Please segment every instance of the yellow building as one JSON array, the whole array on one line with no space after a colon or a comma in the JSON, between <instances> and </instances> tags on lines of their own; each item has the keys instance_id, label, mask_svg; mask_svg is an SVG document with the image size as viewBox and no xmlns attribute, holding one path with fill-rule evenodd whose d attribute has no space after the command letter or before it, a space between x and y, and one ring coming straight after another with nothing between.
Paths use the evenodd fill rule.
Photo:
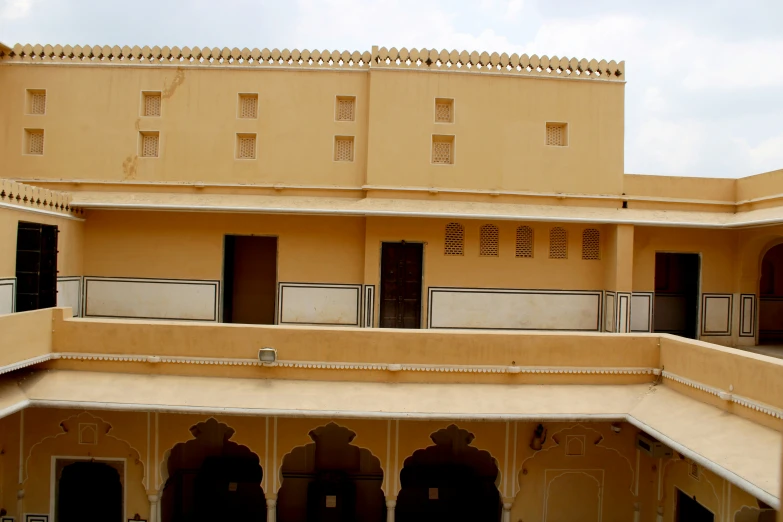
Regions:
<instances>
[{"instance_id":1,"label":"yellow building","mask_svg":"<svg viewBox=\"0 0 783 522\"><path fill-rule=\"evenodd\" d=\"M15 45L0 50L0 343L0 522L268 520L298 521L769 522L780 508L783 360L752 352L780 353L783 342L783 170L737 179L697 179L624 174L624 63L539 56L376 48L363 52Z\"/></svg>"}]
</instances>

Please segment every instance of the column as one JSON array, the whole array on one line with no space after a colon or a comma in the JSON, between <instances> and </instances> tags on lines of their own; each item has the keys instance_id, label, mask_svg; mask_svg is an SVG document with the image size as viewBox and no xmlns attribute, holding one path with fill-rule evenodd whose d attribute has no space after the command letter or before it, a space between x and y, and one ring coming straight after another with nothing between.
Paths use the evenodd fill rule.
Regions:
<instances>
[{"instance_id":1,"label":"column","mask_svg":"<svg viewBox=\"0 0 783 522\"><path fill-rule=\"evenodd\" d=\"M640 507L640 503L636 502L638 503L634 503L634 509L633 522L640 522L641 518Z\"/></svg>"},{"instance_id":2,"label":"column","mask_svg":"<svg viewBox=\"0 0 783 522\"><path fill-rule=\"evenodd\" d=\"M386 522L395 522L395 517L396 497L389 497L386 501L387 511L387 515Z\"/></svg>"},{"instance_id":3,"label":"column","mask_svg":"<svg viewBox=\"0 0 783 522\"><path fill-rule=\"evenodd\" d=\"M502 522L511 522L511 511L512 503L510 502L504 502L503 505L502 510L503 508L502 515Z\"/></svg>"},{"instance_id":4,"label":"column","mask_svg":"<svg viewBox=\"0 0 783 522\"><path fill-rule=\"evenodd\" d=\"M614 297L609 300L605 312L612 315L604 318L605 322L604 328L608 326L611 331L623 333L630 330L631 303L633 284L634 225L617 225L613 228L607 228L607 238L603 242L606 254L605 289L614 293Z\"/></svg>"},{"instance_id":5,"label":"column","mask_svg":"<svg viewBox=\"0 0 783 522\"><path fill-rule=\"evenodd\" d=\"M159 504L158 495L156 494L149 494L148 497L150 507L149 510L149 522L159 522L158 514L159 512L158 508Z\"/></svg>"},{"instance_id":6,"label":"column","mask_svg":"<svg viewBox=\"0 0 783 522\"><path fill-rule=\"evenodd\" d=\"M276 496L270 496L266 498L267 510L267 522L276 522L276 506L277 500Z\"/></svg>"}]
</instances>

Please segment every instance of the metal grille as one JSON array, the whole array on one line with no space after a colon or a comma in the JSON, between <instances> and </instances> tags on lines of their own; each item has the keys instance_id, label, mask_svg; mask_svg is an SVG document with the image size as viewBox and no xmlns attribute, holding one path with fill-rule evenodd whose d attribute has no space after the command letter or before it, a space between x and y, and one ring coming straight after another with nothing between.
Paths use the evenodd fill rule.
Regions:
<instances>
[{"instance_id":1,"label":"metal grille","mask_svg":"<svg viewBox=\"0 0 783 522\"><path fill-rule=\"evenodd\" d=\"M42 155L44 148L44 135L43 131L29 131L29 146L28 153L35 155Z\"/></svg>"},{"instance_id":2,"label":"metal grille","mask_svg":"<svg viewBox=\"0 0 783 522\"><path fill-rule=\"evenodd\" d=\"M159 135L155 134L146 134L142 136L142 157L157 157L159 150Z\"/></svg>"},{"instance_id":3,"label":"metal grille","mask_svg":"<svg viewBox=\"0 0 783 522\"><path fill-rule=\"evenodd\" d=\"M453 162L452 153L452 149L453 143L450 141L433 141L432 146L432 163L437 164L450 164Z\"/></svg>"},{"instance_id":4,"label":"metal grille","mask_svg":"<svg viewBox=\"0 0 783 522\"><path fill-rule=\"evenodd\" d=\"M354 141L352 137L335 137L335 161L353 162L353 143Z\"/></svg>"},{"instance_id":5,"label":"metal grille","mask_svg":"<svg viewBox=\"0 0 783 522\"><path fill-rule=\"evenodd\" d=\"M45 114L46 102L46 93L33 93L31 97L31 114L37 115L41 115Z\"/></svg>"},{"instance_id":6,"label":"metal grille","mask_svg":"<svg viewBox=\"0 0 783 522\"><path fill-rule=\"evenodd\" d=\"M584 229L582 236L582 260L600 260L600 234L598 230L594 229Z\"/></svg>"},{"instance_id":7,"label":"metal grille","mask_svg":"<svg viewBox=\"0 0 783 522\"><path fill-rule=\"evenodd\" d=\"M240 98L240 106L239 117L242 118L254 119L257 118L257 96L246 95L242 95Z\"/></svg>"},{"instance_id":8,"label":"metal grille","mask_svg":"<svg viewBox=\"0 0 783 522\"><path fill-rule=\"evenodd\" d=\"M564 124L557 124L547 123L546 128L546 145L553 146L565 146L565 137L566 133Z\"/></svg>"},{"instance_id":9,"label":"metal grille","mask_svg":"<svg viewBox=\"0 0 783 522\"><path fill-rule=\"evenodd\" d=\"M160 94L146 94L144 97L145 104L145 108L144 115L150 117L157 117L161 115L161 98Z\"/></svg>"},{"instance_id":10,"label":"metal grille","mask_svg":"<svg viewBox=\"0 0 783 522\"><path fill-rule=\"evenodd\" d=\"M255 136L239 136L238 139L237 151L237 155L239 159L255 159L256 155L255 148L256 140Z\"/></svg>"},{"instance_id":11,"label":"metal grille","mask_svg":"<svg viewBox=\"0 0 783 522\"><path fill-rule=\"evenodd\" d=\"M447 223L445 230L445 234L444 255L449 256L460 256L464 255L464 227L459 223Z\"/></svg>"},{"instance_id":12,"label":"metal grille","mask_svg":"<svg viewBox=\"0 0 783 522\"><path fill-rule=\"evenodd\" d=\"M480 226L480 243L479 256L497 257L499 254L499 230L497 226L490 224Z\"/></svg>"},{"instance_id":13,"label":"metal grille","mask_svg":"<svg viewBox=\"0 0 783 522\"><path fill-rule=\"evenodd\" d=\"M553 227L550 231L549 259L567 259L567 234L566 230L560 227Z\"/></svg>"},{"instance_id":14,"label":"metal grille","mask_svg":"<svg viewBox=\"0 0 783 522\"><path fill-rule=\"evenodd\" d=\"M515 256L518 258L533 258L533 232L531 228L527 226L519 226L516 231L516 235Z\"/></svg>"},{"instance_id":15,"label":"metal grille","mask_svg":"<svg viewBox=\"0 0 783 522\"><path fill-rule=\"evenodd\" d=\"M452 103L448 101L440 101L436 103L436 122L443 122L447 123L452 122Z\"/></svg>"},{"instance_id":16,"label":"metal grille","mask_svg":"<svg viewBox=\"0 0 783 522\"><path fill-rule=\"evenodd\" d=\"M337 108L336 121L354 121L355 117L355 98L338 98L337 103Z\"/></svg>"}]
</instances>

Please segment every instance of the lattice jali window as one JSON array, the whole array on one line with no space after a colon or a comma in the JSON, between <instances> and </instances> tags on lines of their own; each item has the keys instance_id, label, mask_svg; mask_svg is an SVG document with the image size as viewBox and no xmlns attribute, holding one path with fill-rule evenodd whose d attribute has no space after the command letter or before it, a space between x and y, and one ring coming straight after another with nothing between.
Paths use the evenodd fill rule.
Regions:
<instances>
[{"instance_id":1,"label":"lattice jali window","mask_svg":"<svg viewBox=\"0 0 783 522\"><path fill-rule=\"evenodd\" d=\"M44 151L44 131L41 129L25 129L25 136L26 140L25 149L25 153L32 155L43 155Z\"/></svg>"},{"instance_id":2,"label":"lattice jali window","mask_svg":"<svg viewBox=\"0 0 783 522\"><path fill-rule=\"evenodd\" d=\"M594 229L584 229L582 236L582 260L600 260L600 234L598 230Z\"/></svg>"},{"instance_id":3,"label":"lattice jali window","mask_svg":"<svg viewBox=\"0 0 783 522\"><path fill-rule=\"evenodd\" d=\"M46 90L37 90L27 89L26 113L32 115L44 115L46 111Z\"/></svg>"},{"instance_id":4,"label":"lattice jali window","mask_svg":"<svg viewBox=\"0 0 783 522\"><path fill-rule=\"evenodd\" d=\"M334 161L349 162L354 161L354 136L335 136L334 157Z\"/></svg>"},{"instance_id":5,"label":"lattice jali window","mask_svg":"<svg viewBox=\"0 0 783 522\"><path fill-rule=\"evenodd\" d=\"M454 164L454 136L433 135L432 140L432 164Z\"/></svg>"},{"instance_id":6,"label":"lattice jali window","mask_svg":"<svg viewBox=\"0 0 783 522\"><path fill-rule=\"evenodd\" d=\"M439 123L452 123L454 120L454 101L450 99L435 99L435 121Z\"/></svg>"},{"instance_id":7,"label":"lattice jali window","mask_svg":"<svg viewBox=\"0 0 783 522\"><path fill-rule=\"evenodd\" d=\"M548 122L546 125L546 145L551 146L566 146L568 142L567 124L563 123L554 123Z\"/></svg>"},{"instance_id":8,"label":"lattice jali window","mask_svg":"<svg viewBox=\"0 0 783 522\"><path fill-rule=\"evenodd\" d=\"M491 224L481 225L480 230L479 255L486 257L497 257L499 254L499 230L497 226Z\"/></svg>"},{"instance_id":9,"label":"lattice jali window","mask_svg":"<svg viewBox=\"0 0 783 522\"><path fill-rule=\"evenodd\" d=\"M256 134L237 134L236 155L236 159L256 159Z\"/></svg>"},{"instance_id":10,"label":"lattice jali window","mask_svg":"<svg viewBox=\"0 0 783 522\"><path fill-rule=\"evenodd\" d=\"M258 94L240 94L238 101L238 117L246 119L256 119L258 110Z\"/></svg>"},{"instance_id":11,"label":"lattice jali window","mask_svg":"<svg viewBox=\"0 0 783 522\"><path fill-rule=\"evenodd\" d=\"M355 121L355 105L356 97L338 96L336 100L335 115L335 121Z\"/></svg>"},{"instance_id":12,"label":"lattice jali window","mask_svg":"<svg viewBox=\"0 0 783 522\"><path fill-rule=\"evenodd\" d=\"M449 256L460 256L464 255L464 228L462 224L458 223L447 223L445 230L444 255Z\"/></svg>"},{"instance_id":13,"label":"lattice jali window","mask_svg":"<svg viewBox=\"0 0 783 522\"><path fill-rule=\"evenodd\" d=\"M550 230L549 259L567 259L567 234L566 230L560 227L555 227Z\"/></svg>"},{"instance_id":14,"label":"lattice jali window","mask_svg":"<svg viewBox=\"0 0 783 522\"><path fill-rule=\"evenodd\" d=\"M521 226L516 229L515 257L520 258L533 258L533 231L531 227L527 226Z\"/></svg>"},{"instance_id":15,"label":"lattice jali window","mask_svg":"<svg viewBox=\"0 0 783 522\"><path fill-rule=\"evenodd\" d=\"M145 132L141 133L140 156L151 158L159 156L159 132Z\"/></svg>"},{"instance_id":16,"label":"lattice jali window","mask_svg":"<svg viewBox=\"0 0 783 522\"><path fill-rule=\"evenodd\" d=\"M147 92L143 93L144 99L143 115L147 117L157 117L161 116L161 93L157 92Z\"/></svg>"}]
</instances>

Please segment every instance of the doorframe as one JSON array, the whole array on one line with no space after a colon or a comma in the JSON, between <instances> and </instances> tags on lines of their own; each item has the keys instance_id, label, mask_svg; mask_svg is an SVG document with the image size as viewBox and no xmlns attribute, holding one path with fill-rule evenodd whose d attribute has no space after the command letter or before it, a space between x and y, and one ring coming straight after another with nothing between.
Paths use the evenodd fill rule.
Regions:
<instances>
[{"instance_id":1,"label":"doorframe","mask_svg":"<svg viewBox=\"0 0 783 522\"><path fill-rule=\"evenodd\" d=\"M695 340L700 340L702 336L702 319L701 315L702 311L702 288L703 266L703 257L702 252L674 251L669 250L655 250L653 256L658 253L667 254L680 254L697 255L699 260L697 287L697 293L696 298L697 302L696 311L696 331ZM653 322L651 332L654 330L654 321L655 311L654 307L655 295L655 259L653 259Z\"/></svg>"},{"instance_id":2,"label":"doorframe","mask_svg":"<svg viewBox=\"0 0 783 522\"><path fill-rule=\"evenodd\" d=\"M51 455L50 478L50 497L49 522L55 522L57 497L56 492L57 490L56 485L57 481L56 477L57 461L63 460L98 462L122 462L122 481L123 497L122 501L123 521L128 519L127 502L127 458L102 457L97 458L81 456Z\"/></svg>"},{"instance_id":3,"label":"doorframe","mask_svg":"<svg viewBox=\"0 0 783 522\"><path fill-rule=\"evenodd\" d=\"M222 262L220 286L220 297L218 323L223 324L234 324L232 323L223 323L224 300L226 269L225 257L226 251L226 236L245 237L272 237L276 239L275 274L275 294L274 317L272 325L278 325L278 314L279 304L278 300L280 277L279 279L280 259L280 236L273 234L241 234L223 233L222 244L223 242L222 257Z\"/></svg>"},{"instance_id":4,"label":"doorframe","mask_svg":"<svg viewBox=\"0 0 783 522\"><path fill-rule=\"evenodd\" d=\"M428 309L426 300L428 296L427 288L425 284L426 278L425 263L427 248L428 245L426 240L416 240L412 241L402 240L389 240L379 239L379 246L378 269L378 277L377 281L378 287L377 297L374 304L374 316L378 322L378 328L380 328L380 308L382 301L382 283L383 243L399 243L422 244L421 288L420 305L420 324L419 329L427 329L428 319L425 314ZM376 326L372 325L373 329Z\"/></svg>"}]
</instances>

